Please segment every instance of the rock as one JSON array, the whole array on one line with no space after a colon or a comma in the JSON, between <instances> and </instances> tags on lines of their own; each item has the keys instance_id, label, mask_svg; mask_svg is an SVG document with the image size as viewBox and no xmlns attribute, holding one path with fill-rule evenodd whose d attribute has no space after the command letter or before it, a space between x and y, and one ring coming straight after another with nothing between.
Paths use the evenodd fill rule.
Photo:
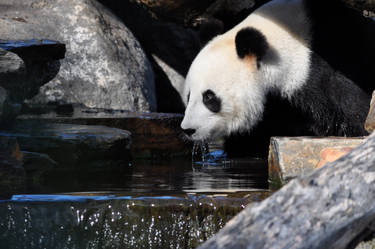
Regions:
<instances>
[{"instance_id":1,"label":"rock","mask_svg":"<svg viewBox=\"0 0 375 249\"><path fill-rule=\"evenodd\" d=\"M159 20L155 20L147 11L136 4L128 1L106 0L101 0L101 2L115 12L134 34L142 45L151 61L155 75L155 81L157 100L158 112L162 112L183 113L185 108L181 99L182 90L185 76L193 60L200 49L199 39L195 31L173 23L166 23Z\"/></svg>"},{"instance_id":2,"label":"rock","mask_svg":"<svg viewBox=\"0 0 375 249\"><path fill-rule=\"evenodd\" d=\"M59 115L53 112L45 114L35 115L20 115L17 120L40 120L41 122L62 123L67 123L85 125L99 125L117 128L130 131L132 135L132 140L131 153L133 157L140 158L156 158L182 156L191 154L192 144L184 140L180 125L183 115L177 114L155 113L136 113L120 111L109 111L100 109L74 108L72 115Z\"/></svg>"},{"instance_id":3,"label":"rock","mask_svg":"<svg viewBox=\"0 0 375 249\"><path fill-rule=\"evenodd\" d=\"M40 87L55 77L60 68L60 64L59 59L64 58L65 52L65 45L55 41L43 40L35 40L19 41L10 41L0 40L0 49L5 49L0 51L0 86L7 90L10 101L14 103L22 103L26 99L35 96L39 91Z\"/></svg>"},{"instance_id":4,"label":"rock","mask_svg":"<svg viewBox=\"0 0 375 249\"><path fill-rule=\"evenodd\" d=\"M34 152L31 152L23 151L24 158L23 159L23 166L25 170L28 174L35 174L35 172L39 173L43 171L52 169L59 165L58 164L58 163L51 159L48 155Z\"/></svg>"},{"instance_id":5,"label":"rock","mask_svg":"<svg viewBox=\"0 0 375 249\"><path fill-rule=\"evenodd\" d=\"M236 14L244 10L245 9L250 9L255 6L256 1L254 0L217 0L209 7L207 11L214 14L224 10L228 11L229 13Z\"/></svg>"},{"instance_id":6,"label":"rock","mask_svg":"<svg viewBox=\"0 0 375 249\"><path fill-rule=\"evenodd\" d=\"M16 105L11 103L9 99L9 92L12 96L14 100L19 98L13 96L19 96L30 88L30 86L25 87L24 81L26 77L27 73L24 61L16 54L8 51L4 50L0 46L0 126L4 126L5 123L11 123L19 112L20 108ZM39 89L39 84L34 91Z\"/></svg>"},{"instance_id":7,"label":"rock","mask_svg":"<svg viewBox=\"0 0 375 249\"><path fill-rule=\"evenodd\" d=\"M371 100L369 112L365 122L365 129L370 133L374 131L375 129L375 90L372 95L372 99Z\"/></svg>"},{"instance_id":8,"label":"rock","mask_svg":"<svg viewBox=\"0 0 375 249\"><path fill-rule=\"evenodd\" d=\"M354 248L361 240L373 238L375 229L375 146L375 134L372 134L368 139L341 159L302 177L295 179L264 201L247 206L240 214L226 224L224 228L200 247L200 249L214 248L218 249L222 248L282 249L288 248L309 249L330 248L341 249Z\"/></svg>"},{"instance_id":9,"label":"rock","mask_svg":"<svg viewBox=\"0 0 375 249\"><path fill-rule=\"evenodd\" d=\"M148 33L152 38L139 34L143 29L138 25L137 32L135 32L145 49L152 59L152 63L155 73L156 87L156 91L158 98L158 112L180 113L184 113L185 107L182 101L185 77L191 64L191 63L200 49L199 40L196 33L190 30L171 23L166 24L158 22L155 22L147 28L151 28L150 32Z\"/></svg>"},{"instance_id":10,"label":"rock","mask_svg":"<svg viewBox=\"0 0 375 249\"><path fill-rule=\"evenodd\" d=\"M153 1L147 0L135 0L144 6L149 10L153 12L158 18L169 21L176 22L180 24L184 24L189 23L191 19L197 17L198 14L202 14L210 5L212 1L187 0L180 0L176 1L162 0Z\"/></svg>"},{"instance_id":11,"label":"rock","mask_svg":"<svg viewBox=\"0 0 375 249\"><path fill-rule=\"evenodd\" d=\"M46 189L46 187L40 186L44 181L45 183L46 179L50 180L51 176L47 174L51 172L59 166L57 162L50 158L48 155L40 153L23 151L23 168L25 169L28 185L28 190L37 188L35 187L39 185L41 189Z\"/></svg>"},{"instance_id":12,"label":"rock","mask_svg":"<svg viewBox=\"0 0 375 249\"><path fill-rule=\"evenodd\" d=\"M22 59L16 54L12 52L4 50L2 46L1 45L1 39L0 42L0 77L5 77L2 75L7 74L11 74L15 73L17 74L22 73L26 73L25 66L25 65ZM0 80L0 84L4 84L4 80Z\"/></svg>"},{"instance_id":13,"label":"rock","mask_svg":"<svg viewBox=\"0 0 375 249\"><path fill-rule=\"evenodd\" d=\"M24 76L26 73L25 66L23 60L19 56L14 53L6 51L0 48L0 121L2 121L2 116L6 113L12 113L5 109L7 106L6 100L8 99L8 95L6 91L3 86L10 85L11 81L10 77Z\"/></svg>"},{"instance_id":14,"label":"rock","mask_svg":"<svg viewBox=\"0 0 375 249\"><path fill-rule=\"evenodd\" d=\"M375 12L370 11L366 10L364 10L363 13L364 16L368 18L371 18L374 22L375 20Z\"/></svg>"},{"instance_id":15,"label":"rock","mask_svg":"<svg viewBox=\"0 0 375 249\"><path fill-rule=\"evenodd\" d=\"M23 154L20 150L20 148L16 139L12 137L0 137L0 154L3 159L6 159L0 163L1 165L5 165L9 163L9 165L14 166L19 166L22 164Z\"/></svg>"},{"instance_id":16,"label":"rock","mask_svg":"<svg viewBox=\"0 0 375 249\"><path fill-rule=\"evenodd\" d=\"M345 154L350 150L356 147L363 142L364 138L327 137L329 138L299 137L272 137L270 143L270 148L268 162L269 179L273 186L277 188L285 184L290 180L296 177L309 174L317 168L321 167L328 162L332 161Z\"/></svg>"},{"instance_id":17,"label":"rock","mask_svg":"<svg viewBox=\"0 0 375 249\"><path fill-rule=\"evenodd\" d=\"M361 11L368 11L375 12L375 1L373 0L341 0L344 2L349 6L353 8L357 9Z\"/></svg>"},{"instance_id":18,"label":"rock","mask_svg":"<svg viewBox=\"0 0 375 249\"><path fill-rule=\"evenodd\" d=\"M158 84L156 88L157 92L158 100L158 109L162 112L168 112L183 113L185 108L182 102L184 89L185 77L179 73L172 67L155 55L153 55L154 63L154 68L158 67L160 69L155 71L159 73L156 76L156 83ZM177 94L171 95L169 93L177 90ZM166 88L172 86L170 92L166 91ZM173 99L174 96L179 96Z\"/></svg>"},{"instance_id":19,"label":"rock","mask_svg":"<svg viewBox=\"0 0 375 249\"><path fill-rule=\"evenodd\" d=\"M268 1L269 0L215 0L207 9L203 15L200 19L203 21L213 19L213 18L218 19L222 21L226 24L227 29L233 26L244 19L257 7ZM199 19L197 22L199 23Z\"/></svg>"},{"instance_id":20,"label":"rock","mask_svg":"<svg viewBox=\"0 0 375 249\"><path fill-rule=\"evenodd\" d=\"M141 47L132 34L113 14L100 4L95 1L75 0L69 1L59 0L53 1L39 0L35 1L29 0L9 0L6 5L1 5L0 20L0 35L1 39L23 40L32 37L41 37L48 39L66 42L66 59L61 61L61 67L56 77L40 89L40 94L28 102L35 103L48 103L52 102L65 103L80 103L90 107L99 107L113 109L124 109L136 111L151 111L156 110L156 105L154 79L151 67Z\"/></svg>"},{"instance_id":21,"label":"rock","mask_svg":"<svg viewBox=\"0 0 375 249\"><path fill-rule=\"evenodd\" d=\"M0 120L1 122L1 118L3 114L4 110L2 110L6 107L4 107L6 99L7 99L7 94L5 89L1 87L0 88Z\"/></svg>"},{"instance_id":22,"label":"rock","mask_svg":"<svg viewBox=\"0 0 375 249\"><path fill-rule=\"evenodd\" d=\"M159 0L155 1L145 0L135 0L144 6L156 16L160 19L190 26L194 26L200 23L202 19L216 17L230 17L234 20L236 15L243 11L252 9L256 3L262 3L267 1L265 0L218 0L210 1L188 0L171 1L167 0Z\"/></svg>"},{"instance_id":23,"label":"rock","mask_svg":"<svg viewBox=\"0 0 375 249\"><path fill-rule=\"evenodd\" d=\"M130 133L126 131L118 129L101 126L91 126L68 124L61 124L42 122L38 121L29 121L19 122L9 130L0 132L0 137L16 137L23 150L33 152L47 154L53 160L58 163L59 167L84 167L84 165L99 165L105 161L130 161L128 150L129 151L131 142Z\"/></svg>"},{"instance_id":24,"label":"rock","mask_svg":"<svg viewBox=\"0 0 375 249\"><path fill-rule=\"evenodd\" d=\"M365 242L361 242L355 249L371 249L375 248L375 239L373 239L373 240Z\"/></svg>"},{"instance_id":25,"label":"rock","mask_svg":"<svg viewBox=\"0 0 375 249\"><path fill-rule=\"evenodd\" d=\"M18 114L19 115L20 114L22 106L19 104L10 102L8 99L8 95L5 95L6 98L2 105L2 109L0 115L0 128L4 128L12 126Z\"/></svg>"},{"instance_id":26,"label":"rock","mask_svg":"<svg viewBox=\"0 0 375 249\"><path fill-rule=\"evenodd\" d=\"M12 137L0 137L0 196L8 193L14 191L12 190L19 189L24 183L26 178L25 171L22 166L23 154L20 150L20 148L16 139Z\"/></svg>"}]
</instances>

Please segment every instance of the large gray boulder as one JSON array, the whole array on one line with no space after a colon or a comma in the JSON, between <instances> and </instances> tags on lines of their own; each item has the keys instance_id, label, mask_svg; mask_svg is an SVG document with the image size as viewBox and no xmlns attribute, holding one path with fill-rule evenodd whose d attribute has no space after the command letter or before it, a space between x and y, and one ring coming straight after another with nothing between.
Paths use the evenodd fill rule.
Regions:
<instances>
[{"instance_id":1,"label":"large gray boulder","mask_svg":"<svg viewBox=\"0 0 375 249\"><path fill-rule=\"evenodd\" d=\"M125 109L135 111L152 111L156 109L156 100L154 91L154 79L151 67L141 47L132 34L114 15L99 3L93 0L39 0L35 1L29 0L9 0L4 4L0 4L0 35L1 39L20 40L35 38L42 38L61 41L66 44L67 51L65 59L61 61L61 67L57 76L47 84L40 89L40 93L30 101L38 103L58 102L63 103L80 103L90 107L117 109Z\"/></svg>"}]
</instances>

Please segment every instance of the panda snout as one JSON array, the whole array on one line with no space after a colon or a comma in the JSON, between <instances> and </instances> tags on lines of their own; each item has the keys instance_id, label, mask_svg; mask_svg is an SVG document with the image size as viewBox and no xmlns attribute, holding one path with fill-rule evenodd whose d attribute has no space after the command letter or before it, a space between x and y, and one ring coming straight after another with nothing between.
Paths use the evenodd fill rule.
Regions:
<instances>
[{"instance_id":1,"label":"panda snout","mask_svg":"<svg viewBox=\"0 0 375 249\"><path fill-rule=\"evenodd\" d=\"M194 134L196 131L195 129L183 129L183 131L186 135L190 136Z\"/></svg>"}]
</instances>

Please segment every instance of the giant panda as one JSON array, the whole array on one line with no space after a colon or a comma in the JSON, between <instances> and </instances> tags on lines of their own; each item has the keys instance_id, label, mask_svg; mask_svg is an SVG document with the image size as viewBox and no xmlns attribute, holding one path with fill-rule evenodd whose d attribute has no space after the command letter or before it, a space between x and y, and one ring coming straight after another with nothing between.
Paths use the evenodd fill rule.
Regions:
<instances>
[{"instance_id":1,"label":"giant panda","mask_svg":"<svg viewBox=\"0 0 375 249\"><path fill-rule=\"evenodd\" d=\"M185 114L181 126L188 139L195 141L207 141L226 138L227 150L253 152L260 155L266 155L270 136L294 136L303 135L326 136L334 135L345 136L361 136L367 134L364 128L364 122L369 108L370 96L374 84L375 32L373 20L362 18L360 13L348 8L339 0L324 1L320 0L274 0L258 8L239 24L222 34L215 34L204 46L193 61L187 74L183 96L186 107Z\"/></svg>"}]
</instances>

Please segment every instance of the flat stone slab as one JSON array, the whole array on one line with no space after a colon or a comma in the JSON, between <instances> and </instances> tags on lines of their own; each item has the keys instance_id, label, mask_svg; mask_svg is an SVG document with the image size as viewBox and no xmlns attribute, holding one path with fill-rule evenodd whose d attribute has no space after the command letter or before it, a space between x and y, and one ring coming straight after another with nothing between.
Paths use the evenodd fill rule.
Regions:
<instances>
[{"instance_id":1,"label":"flat stone slab","mask_svg":"<svg viewBox=\"0 0 375 249\"><path fill-rule=\"evenodd\" d=\"M56 60L63 59L65 56L66 48L65 44L56 41L44 39L31 39L29 40L0 40L0 48L4 50L10 51L17 54L22 57L37 60L45 59L50 60Z\"/></svg>"},{"instance_id":2,"label":"flat stone slab","mask_svg":"<svg viewBox=\"0 0 375 249\"><path fill-rule=\"evenodd\" d=\"M10 192L11 192L15 189L17 189L24 184L25 178L25 171L22 166L22 162L25 155L21 152L16 138L12 137L0 137L0 196L5 195Z\"/></svg>"},{"instance_id":3,"label":"flat stone slab","mask_svg":"<svg viewBox=\"0 0 375 249\"><path fill-rule=\"evenodd\" d=\"M22 161L23 155L21 151L18 143L16 139L12 137L0 137L0 154L6 156L10 158L12 158L16 161Z\"/></svg>"},{"instance_id":4,"label":"flat stone slab","mask_svg":"<svg viewBox=\"0 0 375 249\"><path fill-rule=\"evenodd\" d=\"M19 122L9 130L0 132L0 137L16 137L22 150L40 153L47 155L61 166L69 167L79 165L79 166L95 162L99 164L104 161L121 160L130 160L129 154L129 150L131 142L130 132L124 130L102 126L92 126L72 124L47 123L42 121L30 121Z\"/></svg>"},{"instance_id":5,"label":"flat stone slab","mask_svg":"<svg viewBox=\"0 0 375 249\"><path fill-rule=\"evenodd\" d=\"M23 166L27 174L28 173L32 173L30 174L36 173L34 172L40 173L46 170L52 169L57 166L58 166L58 163L51 159L48 155L34 152L31 152L23 151L24 156L23 161Z\"/></svg>"},{"instance_id":6,"label":"flat stone slab","mask_svg":"<svg viewBox=\"0 0 375 249\"><path fill-rule=\"evenodd\" d=\"M143 113L120 111L111 111L100 109L73 108L68 112L58 113L54 112L46 114L36 115L20 115L17 120L40 120L44 122L63 123L68 123L84 125L99 125L117 128L130 131L132 135L132 141L131 152L133 157L140 158L153 158L170 157L186 155L191 155L192 144L184 140L180 126L183 116L180 114L156 113Z\"/></svg>"},{"instance_id":7,"label":"flat stone slab","mask_svg":"<svg viewBox=\"0 0 375 249\"><path fill-rule=\"evenodd\" d=\"M363 142L364 138L327 137L323 138L311 137L272 137L270 143L270 147L268 163L269 178L273 186L278 187L286 183L295 177L307 175L316 169L324 166L327 162L331 162L346 154Z\"/></svg>"}]
</instances>

